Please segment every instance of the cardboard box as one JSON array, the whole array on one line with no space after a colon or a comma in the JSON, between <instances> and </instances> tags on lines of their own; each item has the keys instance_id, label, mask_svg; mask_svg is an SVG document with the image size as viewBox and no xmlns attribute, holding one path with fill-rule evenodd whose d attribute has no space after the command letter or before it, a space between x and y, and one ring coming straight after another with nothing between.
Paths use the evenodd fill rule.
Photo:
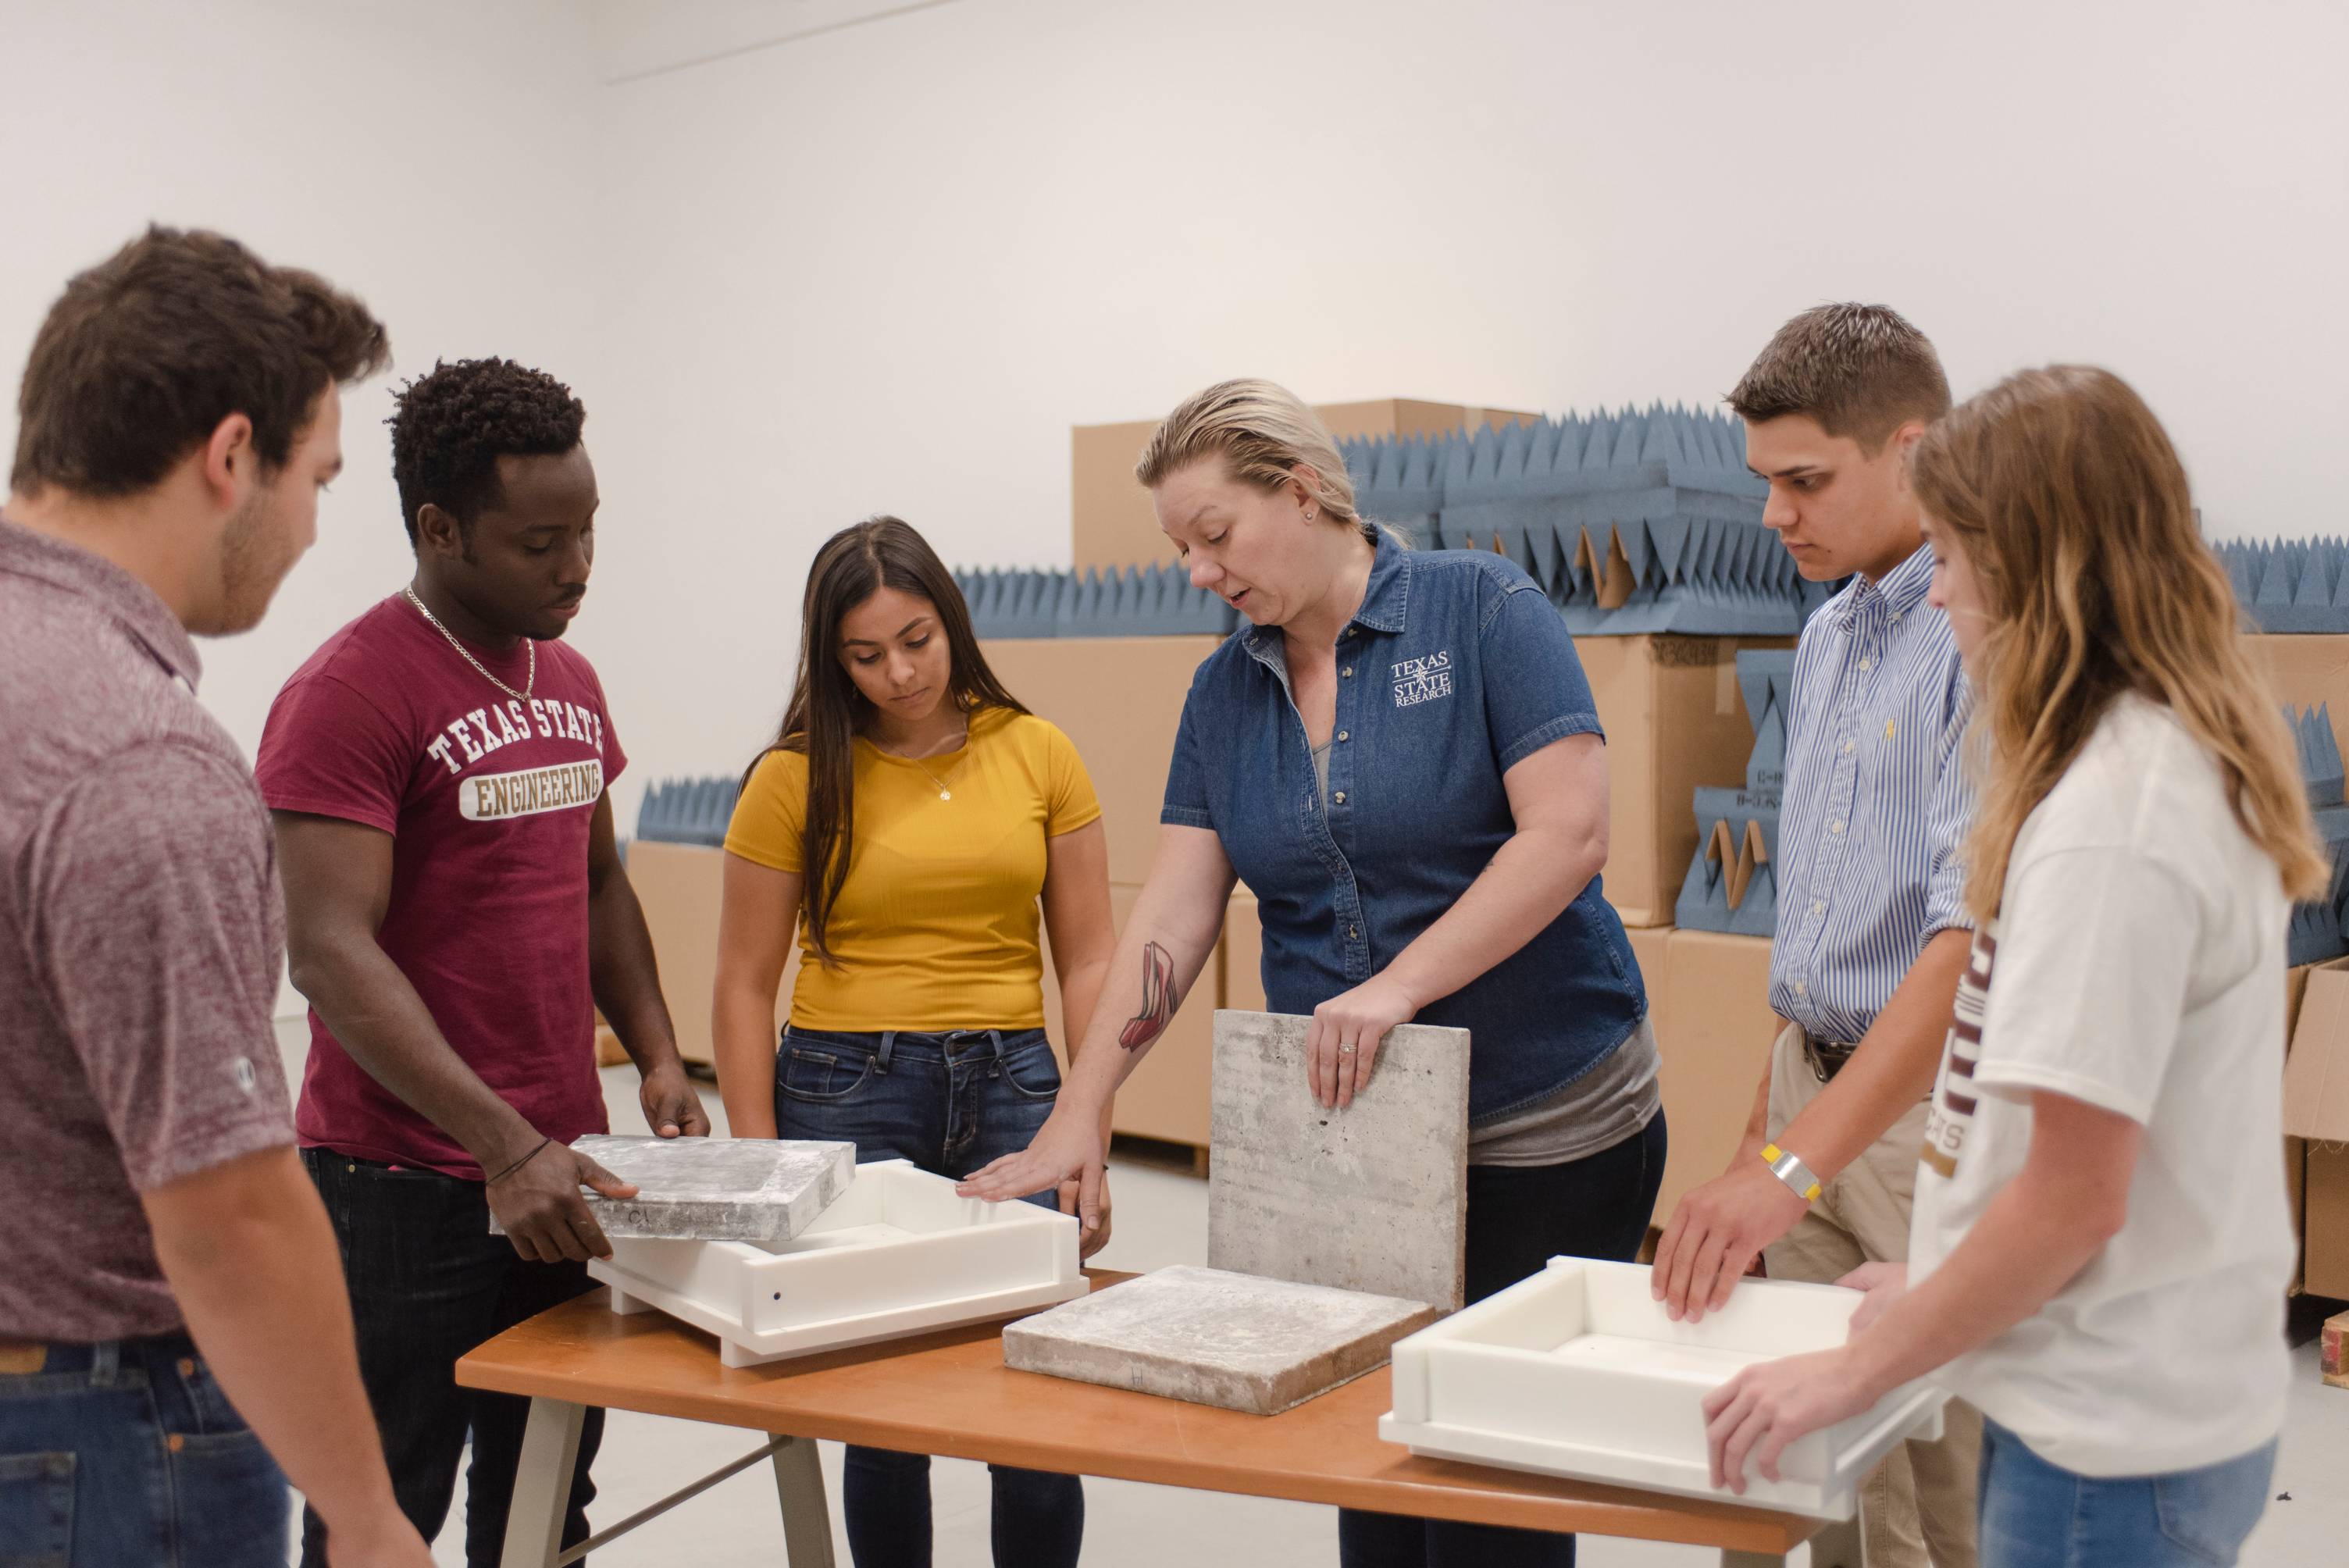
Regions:
<instances>
[{"instance_id":1,"label":"cardboard box","mask_svg":"<svg viewBox=\"0 0 2349 1568\"><path fill-rule=\"evenodd\" d=\"M1580 637L1574 641L1606 732L1610 792L1609 854L1601 886L1628 926L1668 926L1698 842L1692 795L1698 786L1742 786L1754 737L1737 682L1735 655L1743 647L1788 648L1792 639L1645 635Z\"/></svg>"},{"instance_id":2,"label":"cardboard box","mask_svg":"<svg viewBox=\"0 0 2349 1568\"><path fill-rule=\"evenodd\" d=\"M2349 1312L2327 1319L2322 1326L2320 1343L2320 1369L2324 1382L2329 1386L2349 1388Z\"/></svg>"},{"instance_id":3,"label":"cardboard box","mask_svg":"<svg viewBox=\"0 0 2349 1568\"><path fill-rule=\"evenodd\" d=\"M1133 467L1160 419L1071 428L1072 562L1079 572L1089 566L1116 567L1169 559L1173 551L1157 525L1149 493L1133 480ZM1540 415L1410 399L1381 399L1372 401L1317 406L1316 411L1338 439L1393 435L1439 435L1495 423L1530 423Z\"/></svg>"},{"instance_id":4,"label":"cardboard box","mask_svg":"<svg viewBox=\"0 0 2349 1568\"><path fill-rule=\"evenodd\" d=\"M1262 982L1262 932L1257 900L1243 887L1233 894L1228 904L1224 931L1225 977L1222 1007L1254 1012L1268 1011Z\"/></svg>"},{"instance_id":5,"label":"cardboard box","mask_svg":"<svg viewBox=\"0 0 2349 1568\"><path fill-rule=\"evenodd\" d=\"M2287 1184L2294 1236L2300 1239L2302 1254L2295 1266L2291 1294L2300 1294L2305 1287L2308 1152L2306 1140L2288 1135L2283 1139ZM2321 970L2349 970L2349 957L2319 965L2294 966L2286 970L2285 1028L2288 1052L2296 1035L2299 1016L2310 975Z\"/></svg>"},{"instance_id":6,"label":"cardboard box","mask_svg":"<svg viewBox=\"0 0 2349 1568\"><path fill-rule=\"evenodd\" d=\"M711 1031L719 919L722 894L723 850L714 847L636 840L628 848L627 871L647 924L680 1055L687 1062L715 1066ZM778 1032L789 1015L790 996L800 962L794 942L779 988L776 1016Z\"/></svg>"},{"instance_id":7,"label":"cardboard box","mask_svg":"<svg viewBox=\"0 0 2349 1568\"><path fill-rule=\"evenodd\" d=\"M1220 942L1168 1028L1118 1091L1112 1116L1112 1131L1204 1147L1211 1142L1212 1020L1223 993L1224 954ZM1065 1073L1071 1047L1048 934L1045 941L1044 1003L1048 1030ZM1139 887L1112 883L1111 893L1113 928L1122 934L1131 915Z\"/></svg>"},{"instance_id":8,"label":"cardboard box","mask_svg":"<svg viewBox=\"0 0 2349 1568\"><path fill-rule=\"evenodd\" d=\"M2302 1284L2310 1294L2349 1298L2349 966L2337 962L2307 972L2284 1077L2284 1131L2305 1141Z\"/></svg>"},{"instance_id":9,"label":"cardboard box","mask_svg":"<svg viewBox=\"0 0 2349 1568\"><path fill-rule=\"evenodd\" d=\"M2256 668L2266 677L2277 702L2303 709L2328 703L2337 739L2349 756L2349 635L2283 634L2251 634L2242 639Z\"/></svg>"},{"instance_id":10,"label":"cardboard box","mask_svg":"<svg viewBox=\"0 0 2349 1568\"><path fill-rule=\"evenodd\" d=\"M1771 942L1762 938L1675 929L1661 933L1634 932L1634 951L1646 975L1660 1046L1661 1094L1670 1133L1667 1168L1653 1217L1656 1224L1666 1222L1682 1194L1725 1171L1744 1135L1780 1023L1767 1005ZM1658 934L1663 938L1661 963L1651 958Z\"/></svg>"},{"instance_id":11,"label":"cardboard box","mask_svg":"<svg viewBox=\"0 0 2349 1568\"><path fill-rule=\"evenodd\" d=\"M1004 687L1033 712L1059 726L1075 745L1102 805L1112 884L1138 885L1146 879L1159 834L1159 815L1178 725L1194 671L1221 641L1214 635L987 640L982 651Z\"/></svg>"}]
</instances>

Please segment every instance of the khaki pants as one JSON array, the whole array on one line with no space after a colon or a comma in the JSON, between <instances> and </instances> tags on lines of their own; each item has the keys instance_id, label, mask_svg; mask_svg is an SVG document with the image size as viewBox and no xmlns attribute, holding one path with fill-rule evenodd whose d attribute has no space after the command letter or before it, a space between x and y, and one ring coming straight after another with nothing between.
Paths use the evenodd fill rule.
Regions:
<instances>
[{"instance_id":1,"label":"khaki pants","mask_svg":"<svg viewBox=\"0 0 2349 1568\"><path fill-rule=\"evenodd\" d=\"M1953 1399L1945 1408L1945 1435L1936 1442L1910 1441L1889 1455L1859 1489L1867 1568L1976 1568L1975 1526L1982 1417L1972 1407ZM1915 1177L1930 1102L1921 1101L1832 1181L1793 1231L1764 1251L1771 1277L1830 1284L1866 1263L1907 1261ZM1774 1045L1767 1126L1775 1139L1824 1088L1807 1057L1799 1026L1787 1026Z\"/></svg>"}]
</instances>

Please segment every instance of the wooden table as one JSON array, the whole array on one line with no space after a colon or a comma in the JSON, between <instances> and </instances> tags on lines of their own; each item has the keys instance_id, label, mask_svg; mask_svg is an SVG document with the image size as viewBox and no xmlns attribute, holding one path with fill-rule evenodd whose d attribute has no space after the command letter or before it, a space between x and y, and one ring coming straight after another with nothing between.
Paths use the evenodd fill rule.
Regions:
<instances>
[{"instance_id":1,"label":"wooden table","mask_svg":"<svg viewBox=\"0 0 2349 1568\"><path fill-rule=\"evenodd\" d=\"M1720 1549L1724 1568L1764 1568L1809 1539L1817 1568L1859 1567L1853 1527L1724 1502L1683 1499L1420 1458L1377 1438L1377 1418L1392 1406L1385 1368L1279 1416L1258 1417L1005 1368L998 1325L962 1329L742 1369L722 1367L713 1338L656 1312L616 1315L600 1289L503 1333L458 1362L459 1384L533 1398L503 1558L504 1568L553 1568L585 1407L603 1407L732 1426L776 1437L768 1446L595 1538L597 1545L761 1459L773 1460L791 1568L831 1568L830 1524L812 1439L1014 1466L1488 1524L1679 1542ZM1097 1287L1130 1276L1095 1273Z\"/></svg>"}]
</instances>

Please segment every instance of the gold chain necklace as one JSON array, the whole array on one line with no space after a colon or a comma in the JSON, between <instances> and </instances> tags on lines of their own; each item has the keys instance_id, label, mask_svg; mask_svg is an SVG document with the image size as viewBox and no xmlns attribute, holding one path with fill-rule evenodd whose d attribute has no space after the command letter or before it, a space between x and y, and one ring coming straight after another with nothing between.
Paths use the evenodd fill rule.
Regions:
<instances>
[{"instance_id":1,"label":"gold chain necklace","mask_svg":"<svg viewBox=\"0 0 2349 1568\"><path fill-rule=\"evenodd\" d=\"M874 742L876 749L883 750L885 755L893 756L913 763L938 790L941 801L951 801L951 791L944 781L927 769L922 759L880 747L879 743ZM967 717L962 737L957 743L957 748L968 745L969 738L968 721Z\"/></svg>"},{"instance_id":2,"label":"gold chain necklace","mask_svg":"<svg viewBox=\"0 0 2349 1568\"><path fill-rule=\"evenodd\" d=\"M535 641L524 638L529 661L526 687L518 692L491 673L432 614L410 586L403 588L404 596L464 659L480 674L509 696L525 702L529 701L534 689L535 673Z\"/></svg>"}]
</instances>

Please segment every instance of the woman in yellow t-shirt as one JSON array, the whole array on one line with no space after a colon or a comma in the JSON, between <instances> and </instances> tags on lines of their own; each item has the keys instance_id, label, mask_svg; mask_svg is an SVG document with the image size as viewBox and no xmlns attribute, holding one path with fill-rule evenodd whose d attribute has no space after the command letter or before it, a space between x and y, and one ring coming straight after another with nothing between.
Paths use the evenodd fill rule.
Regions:
<instances>
[{"instance_id":1,"label":"woman in yellow t-shirt","mask_svg":"<svg viewBox=\"0 0 2349 1568\"><path fill-rule=\"evenodd\" d=\"M925 540L903 521L881 516L839 532L818 552L805 590L797 683L778 739L750 769L728 831L714 1012L716 1067L732 1135L854 1141L860 1162L903 1158L929 1171L959 1177L1028 1146L1051 1109L1061 1078L1043 1026L1040 912L1050 933L1070 1040L1083 1037L1114 943L1100 808L1081 758L1058 727L1026 712L987 667L958 588ZM858 1568L928 1564L931 1532L927 1457L851 1447L843 1480L850 1544ZM992 1534L998 1563L1075 1564L1082 1532L1083 1500L1078 1478L994 1469ZM802 961L779 1050L771 1021L795 927ZM1032 1198L1073 1212L1075 1187ZM1106 1207L1083 1251L1107 1240Z\"/></svg>"}]
</instances>

